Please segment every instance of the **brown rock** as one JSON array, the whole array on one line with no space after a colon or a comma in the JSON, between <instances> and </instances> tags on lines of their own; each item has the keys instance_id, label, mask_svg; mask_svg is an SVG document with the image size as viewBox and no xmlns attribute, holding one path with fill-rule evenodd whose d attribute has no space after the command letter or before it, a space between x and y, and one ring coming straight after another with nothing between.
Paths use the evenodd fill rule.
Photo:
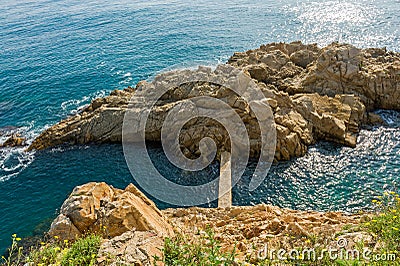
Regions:
<instances>
[{"instance_id":1,"label":"brown rock","mask_svg":"<svg viewBox=\"0 0 400 266\"><path fill-rule=\"evenodd\" d=\"M307 147L319 140L328 140L352 147L356 145L360 126L366 123L379 123L379 118L373 115L366 116L366 112L376 108L399 109L400 103L400 57L398 53L389 53L383 49L359 49L351 45L334 43L324 48L318 48L316 44L305 45L300 42L291 43L272 43L244 53L235 53L227 63L239 69L258 82L257 86L264 94L273 111L276 129L276 139L275 160L285 160L304 155L307 151ZM41 134L28 149L41 149L66 143L75 144L94 142L121 142L123 118L130 98L136 93L143 93L142 103L146 101L146 92L152 93L151 83L139 82L135 90L131 88L121 91L113 91L110 96L95 100L83 112L58 123ZM248 103L229 89L218 85L201 82L194 82L181 85L165 94L160 100L147 121L146 141L160 141L163 122L167 114L177 104L188 112L206 110L210 113L216 113L218 106L204 103L193 103L192 98L198 96L209 96L222 100L235 110L244 123L248 132L250 145L250 157L257 157L262 149L270 149L273 157L273 147L261 147L259 125ZM200 118L191 121L182 128L179 138L181 149L188 158L195 158L200 155L199 142L205 137L213 137L219 152L230 150L231 144L226 130L218 123L210 119ZM171 72L157 76L155 80L160 83L185 78L191 75L225 78L221 73L230 72L226 66L219 66L216 71L201 66L195 74L189 70ZM245 144L235 141L234 146L241 148ZM136 111L138 120L142 111L139 107ZM266 114L263 118L271 120L270 114Z\"/></svg>"},{"instance_id":2,"label":"brown rock","mask_svg":"<svg viewBox=\"0 0 400 266\"><path fill-rule=\"evenodd\" d=\"M82 186L76 187L70 196L64 203L61 208L60 214L51 226L50 235L58 235L69 239L84 233L94 231L104 231L107 235L112 237L117 236L134 229L138 231L152 231L160 236L174 235L172 228L163 217L160 211L156 208L154 204L132 185L130 185L124 190L116 189L104 183L89 183Z\"/></svg>"},{"instance_id":3,"label":"brown rock","mask_svg":"<svg viewBox=\"0 0 400 266\"><path fill-rule=\"evenodd\" d=\"M21 137L21 135L17 133L15 133L10 137L2 144L0 144L0 147L14 147L25 146L26 144L26 138Z\"/></svg>"},{"instance_id":4,"label":"brown rock","mask_svg":"<svg viewBox=\"0 0 400 266\"><path fill-rule=\"evenodd\" d=\"M51 225L50 231L49 232L50 236L54 237L55 236L59 237L62 239L72 240L77 238L81 236L81 233L74 225L69 218L62 214L60 214L53 222Z\"/></svg>"},{"instance_id":5,"label":"brown rock","mask_svg":"<svg viewBox=\"0 0 400 266\"><path fill-rule=\"evenodd\" d=\"M308 50L300 50L296 52L295 52L290 55L290 60L295 64L303 68L305 68L317 58L318 54L312 51Z\"/></svg>"},{"instance_id":6,"label":"brown rock","mask_svg":"<svg viewBox=\"0 0 400 266\"><path fill-rule=\"evenodd\" d=\"M122 265L139 265L148 266L153 265L153 256L157 256L161 257L161 252L164 242L163 238L151 232L141 232L132 230L110 239L105 240L101 245L98 255L98 265L109 265L113 266Z\"/></svg>"}]
</instances>

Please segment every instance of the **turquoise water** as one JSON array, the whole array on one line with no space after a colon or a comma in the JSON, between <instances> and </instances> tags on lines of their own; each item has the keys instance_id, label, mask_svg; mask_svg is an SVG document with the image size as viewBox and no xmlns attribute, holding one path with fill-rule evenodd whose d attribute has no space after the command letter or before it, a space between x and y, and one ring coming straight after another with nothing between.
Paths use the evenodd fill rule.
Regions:
<instances>
[{"instance_id":1,"label":"turquoise water","mask_svg":"<svg viewBox=\"0 0 400 266\"><path fill-rule=\"evenodd\" d=\"M204 64L213 65L226 61L233 52L247 50L268 42L301 40L308 43L315 42L322 46L334 41L348 42L362 47L373 46L385 46L390 50L400 51L400 5L399 1L250 1L224 1L224 5L210 0L193 3L186 1L121 1L112 4L105 1L15 1L3 0L0 6L0 132L18 131L31 140L45 128L73 113L96 97L105 95L112 90L134 85L139 80L151 78L156 73L175 66ZM325 143L312 147L308 156L274 166L264 184L253 193L246 192L246 179L252 168L234 190L235 204L252 204L263 202L300 209L336 210L355 211L367 206L370 199L380 191L397 187L400 158L399 114L395 112L384 113L390 125L363 131L359 139L360 144L355 150ZM59 148L33 153L25 153L20 149L0 149L0 251L9 244L9 237L13 232L25 236L32 234L36 228L52 218L73 187L89 181L106 181L118 187L123 187L133 181L126 166L120 144ZM193 176L167 167L163 170L175 179L191 180ZM212 165L205 172L195 175L197 179L218 174L218 165ZM165 165L159 148L151 148L155 158ZM156 203L162 208L168 207L160 202Z\"/></svg>"}]
</instances>

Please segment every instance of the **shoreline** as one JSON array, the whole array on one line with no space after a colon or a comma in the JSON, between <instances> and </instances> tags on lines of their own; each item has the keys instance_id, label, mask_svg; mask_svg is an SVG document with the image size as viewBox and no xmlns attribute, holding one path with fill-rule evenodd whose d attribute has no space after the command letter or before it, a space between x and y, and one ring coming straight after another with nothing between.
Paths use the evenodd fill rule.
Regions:
<instances>
[{"instance_id":1,"label":"shoreline","mask_svg":"<svg viewBox=\"0 0 400 266\"><path fill-rule=\"evenodd\" d=\"M275 43L242 53L235 53L227 62L251 77L261 89L273 111L273 119L277 126L277 142L274 161L285 161L305 155L309 146L324 140L355 148L360 130L367 125L373 126L383 123L383 119L372 112L378 108L390 108L399 110L400 104L396 95L400 93L397 87L400 70L400 54L376 48L358 49L350 45L334 43L324 48L295 42L290 44ZM121 254L110 247L125 237L135 242L137 229L141 238L151 237L150 231L156 231L156 244L145 247L151 249L146 258L147 263L155 246L160 247L161 239L176 234L171 232L178 228L186 235L195 239L195 228L205 228L208 223L215 223L219 239L226 246L232 246L232 239L263 241L273 238L279 243L292 243L283 232L300 241L313 238L306 230L324 228L324 224L340 226L318 231L333 243L335 239L322 232L341 233L344 225L356 225L368 220L371 216L354 214L342 216L341 212L304 212L264 205L248 206L233 206L229 208L203 208L168 209L161 211L133 185L123 190L111 188L104 183L89 183L76 188L61 208L60 214L51 226L50 236L67 240L90 231L99 232L106 221L108 230L114 230L109 241L102 244L101 252ZM49 128L34 140L27 150L39 150L66 144L112 143L121 141L122 121L131 96L149 87L148 82L139 82L136 87L113 91L110 96L96 99L80 113L72 116ZM222 88L205 84L205 90L195 96L210 92L218 94L222 92L222 98L246 120L246 125L252 125L254 117L246 104L239 101L237 96L224 92ZM181 94L175 91L161 102L157 115L164 118L171 103L190 101L188 95L197 86L193 85ZM199 147L197 143L203 137L200 133L182 146L189 158L197 156ZM151 138L145 140L158 141L161 129L159 122L154 118ZM220 233L231 230L235 221L253 226L258 229L243 227L239 231L224 235ZM218 133L220 129L214 124L202 123L193 132L202 132L202 128L210 128ZM257 157L257 135L251 147L251 157ZM260 220L252 219L256 212L272 214ZM94 205L73 201L82 200L81 196L94 199ZM173 78L184 73L179 71L167 73L167 78ZM131 206L133 214L121 208L117 208L119 204ZM13 139L19 146L22 140L13 135L9 146L13 146ZM226 150L226 144L222 140L216 144L219 149ZM217 73L205 68L198 68L201 73ZM349 235L354 246L359 234ZM239 250L243 252L249 248L247 241ZM250 129L250 135L260 134L256 129ZM100 191L94 190L90 186L101 186ZM371 89L362 86L374 82ZM133 215L132 219L124 220L125 215ZM99 212L104 220L99 224ZM377 84L381 84L381 91L377 91ZM267 231L262 238L258 238L263 231ZM90 187L76 194L83 187ZM245 214L236 220L240 213Z\"/></svg>"}]
</instances>

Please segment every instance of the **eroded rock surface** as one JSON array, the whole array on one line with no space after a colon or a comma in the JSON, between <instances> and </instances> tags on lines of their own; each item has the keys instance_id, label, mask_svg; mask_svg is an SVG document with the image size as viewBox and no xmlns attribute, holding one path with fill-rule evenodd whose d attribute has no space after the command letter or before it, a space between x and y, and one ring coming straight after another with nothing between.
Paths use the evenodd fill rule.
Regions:
<instances>
[{"instance_id":1,"label":"eroded rock surface","mask_svg":"<svg viewBox=\"0 0 400 266\"><path fill-rule=\"evenodd\" d=\"M93 232L104 235L97 259L98 265L153 265L153 256L162 257L162 250L165 238L183 235L189 244L197 241L206 234L206 229L211 229L220 243L223 251L231 251L235 248L236 258L249 260L256 259L259 251L267 245L269 249L282 249L290 250L297 247L310 248L320 246L337 248L339 238L344 238L348 249L354 248L362 240L365 245L372 247L380 244L370 233L363 231L359 224L371 220L371 214L354 214L350 215L338 212L299 211L262 204L251 206L234 206L226 208L203 208L195 207L160 210L131 184L124 190L116 189L104 183L89 183L75 188L69 198L64 202L59 215L51 226L50 235L56 235L63 239L73 239L84 232Z\"/></svg>"},{"instance_id":2,"label":"eroded rock surface","mask_svg":"<svg viewBox=\"0 0 400 266\"><path fill-rule=\"evenodd\" d=\"M127 265L148 266L153 265L154 256L162 257L161 249L163 248L164 242L163 238L149 231L138 231L132 230L126 232L119 236L109 239L103 241L100 248L97 261L100 266L104 265L111 266Z\"/></svg>"},{"instance_id":3,"label":"eroded rock surface","mask_svg":"<svg viewBox=\"0 0 400 266\"><path fill-rule=\"evenodd\" d=\"M298 247L309 248L320 245L332 246L332 248L338 248L337 242L340 237L344 238L348 243L347 248L354 248L359 240L363 240L365 245L375 245L376 243L369 233L345 231L370 218L367 214L349 215L339 212L298 211L289 209L284 209L274 206L261 204L254 206L235 206L228 208L219 208L215 209L194 207L186 209L168 209L162 212L168 217L179 232L190 237L187 239L195 239L204 234L207 227L211 227L215 234L215 238L220 241L223 250L230 251L236 246L237 258L246 257L256 259L259 251L268 246L269 250L282 248L288 250Z\"/></svg>"},{"instance_id":4,"label":"eroded rock surface","mask_svg":"<svg viewBox=\"0 0 400 266\"><path fill-rule=\"evenodd\" d=\"M281 91L285 91L292 95L299 93L316 93L333 97L338 94L356 94L369 110L378 109L389 109L400 110L400 54L388 51L384 48L378 48L360 49L348 44L333 43L323 48L319 48L316 44L305 45L300 42L292 43L275 43L263 45L259 48L242 53L236 53L228 60L231 65L241 68L255 79L276 88Z\"/></svg>"},{"instance_id":5,"label":"eroded rock surface","mask_svg":"<svg viewBox=\"0 0 400 266\"><path fill-rule=\"evenodd\" d=\"M0 144L0 148L3 147L16 147L25 146L26 144L26 138L22 137L20 134L16 133L14 133L2 144Z\"/></svg>"},{"instance_id":6,"label":"eroded rock surface","mask_svg":"<svg viewBox=\"0 0 400 266\"><path fill-rule=\"evenodd\" d=\"M357 135L361 125L368 123L381 122L378 116L368 112L377 108L400 109L400 59L399 54L380 49L359 49L350 45L333 43L324 48L295 42L290 44L278 43L264 45L257 49L235 54L229 59L228 63L253 78L264 95L273 112L276 128L276 160L285 160L305 154L308 146L319 140L327 140L354 147L357 141ZM80 144L94 142L122 142L122 124L129 101L136 91L141 90L150 84L143 81L133 88L112 92L110 96L94 100L89 106L80 113L64 120L45 131L33 142L29 149L42 149L61 144ZM261 148L259 124L248 104L243 98L225 87L205 82L192 82L173 88L158 101L146 125L146 139L152 141L160 141L161 130L164 119L174 106L192 106L191 98L199 96L210 96L224 101L238 114L246 126L250 143L250 156L255 157L259 155ZM221 125L210 119L197 119L189 121L180 133L179 140L182 152L190 159L199 155L199 141L206 136L213 138L220 151L229 150L231 143L226 131ZM170 80L179 79L190 70L172 72L166 75ZM211 69L200 67L198 72L214 75Z\"/></svg>"},{"instance_id":7,"label":"eroded rock surface","mask_svg":"<svg viewBox=\"0 0 400 266\"><path fill-rule=\"evenodd\" d=\"M173 231L171 225L166 221L161 213L154 204L141 192L131 184L123 190L113 188L105 183L94 183L92 182L75 188L69 197L62 205L59 216L53 221L49 234L52 236L57 236L63 239L74 239L88 232L102 232L109 237L115 237L132 230L141 231L150 231L154 234L161 237L173 235Z\"/></svg>"}]
</instances>

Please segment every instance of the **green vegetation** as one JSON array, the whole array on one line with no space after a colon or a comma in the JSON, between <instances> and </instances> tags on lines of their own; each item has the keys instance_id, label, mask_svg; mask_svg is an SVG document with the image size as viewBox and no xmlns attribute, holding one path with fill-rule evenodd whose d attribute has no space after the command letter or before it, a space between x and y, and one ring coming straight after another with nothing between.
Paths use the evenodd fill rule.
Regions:
<instances>
[{"instance_id":1,"label":"green vegetation","mask_svg":"<svg viewBox=\"0 0 400 266\"><path fill-rule=\"evenodd\" d=\"M207 228L204 235L199 236L199 238L190 240L186 237L182 235L179 235L173 238L166 238L164 245L162 258L156 257L154 259L154 265L157 265L157 262L162 262L169 266L210 266L233 265L235 258L235 249L231 252L222 252L220 244L215 238L214 232L209 228Z\"/></svg>"},{"instance_id":2,"label":"green vegetation","mask_svg":"<svg viewBox=\"0 0 400 266\"><path fill-rule=\"evenodd\" d=\"M165 239L161 257L154 257L154 266L163 263L167 266L185 266L256 265L325 265L348 266L375 265L379 266L394 265L400 265L400 196L393 192L386 192L372 201L377 211L373 214L369 214L367 219L358 226L345 226L341 232L331 237L332 242L349 233L365 232L372 236L374 241L370 242L362 240L354 244L353 249L361 254L366 248L370 250L369 262L362 257L342 257L332 260L327 253L321 259L316 259L328 249L330 241L325 241L314 234L310 234L304 241L304 247L296 249L297 255L284 261L276 259L264 259L246 255L244 258L239 258L234 246L230 252L223 250L212 229L208 228L202 233L190 238L184 235L177 235L172 238ZM87 266L96 265L97 257L102 237L94 234L87 235L71 243L67 240L61 240L57 237L24 251L20 245L21 239L15 234L11 236L12 242L7 257L2 257L2 266L17 266L29 263L33 266L45 266L49 265L60 266L73 266L78 265ZM316 257L310 258L310 250L316 253ZM343 248L338 251L348 252Z\"/></svg>"},{"instance_id":3,"label":"green vegetation","mask_svg":"<svg viewBox=\"0 0 400 266\"><path fill-rule=\"evenodd\" d=\"M3 256L2 255L3 265L9 266L16 265L18 265L22 260L22 247L20 247L18 246L18 242L22 239L16 236L18 235L14 234L12 236L12 244L10 248L9 249L9 254L7 258L6 258Z\"/></svg>"},{"instance_id":4,"label":"green vegetation","mask_svg":"<svg viewBox=\"0 0 400 266\"><path fill-rule=\"evenodd\" d=\"M399 195L394 192L385 192L384 195L377 198L372 201L375 205L378 213L367 222L362 225L362 228L370 232L381 245L382 251L391 252L397 255L400 251L400 199Z\"/></svg>"},{"instance_id":5,"label":"green vegetation","mask_svg":"<svg viewBox=\"0 0 400 266\"><path fill-rule=\"evenodd\" d=\"M91 234L80 238L70 245L68 240L61 241L56 235L52 240L47 243L41 242L39 246L30 248L27 252L27 255L23 255L23 248L17 244L21 239L14 234L12 237L12 245L9 249L9 254L7 258L3 257L3 265L10 266L18 266L22 263L31 263L28 265L43 266L51 265L64 266L75 266L79 265L86 266L90 266L95 265L98 251L100 247L101 236Z\"/></svg>"},{"instance_id":6,"label":"green vegetation","mask_svg":"<svg viewBox=\"0 0 400 266\"><path fill-rule=\"evenodd\" d=\"M100 245L101 237L96 235L90 235L85 238L77 240L65 254L62 258L61 264L62 266L85 265L95 265L97 255Z\"/></svg>"},{"instance_id":7,"label":"green vegetation","mask_svg":"<svg viewBox=\"0 0 400 266\"><path fill-rule=\"evenodd\" d=\"M322 265L351 266L374 265L380 266L393 265L400 265L400 196L393 192L385 192L383 196L379 197L372 202L376 204L376 213L371 215L368 221L355 227L350 225L344 227L342 232L334 236L339 237L347 232L363 232L371 234L378 244L375 246L367 246L364 240L355 243L354 250L350 250L357 253L345 253L349 251L341 247L336 253L338 259L332 260L327 252L328 246L318 243L318 236L311 234L305 242L306 247L296 249L298 254L295 258L283 260L273 259L260 259L253 256L246 256L241 262L237 257L234 251L230 253L225 253L221 252L219 243L215 238L211 229L207 229L205 235L196 240L190 239L181 235L171 238L166 239L162 250L163 254L162 258L155 258L154 265L160 261L164 262L166 266L191 265L256 265L260 266L269 265ZM364 259L362 255L366 248L372 252L368 256L369 260ZM316 255L313 260L303 254L309 255L311 249ZM326 254L322 258L316 259L322 254ZM360 254L358 258L353 255ZM341 257L340 258L340 254L345 254Z\"/></svg>"}]
</instances>

